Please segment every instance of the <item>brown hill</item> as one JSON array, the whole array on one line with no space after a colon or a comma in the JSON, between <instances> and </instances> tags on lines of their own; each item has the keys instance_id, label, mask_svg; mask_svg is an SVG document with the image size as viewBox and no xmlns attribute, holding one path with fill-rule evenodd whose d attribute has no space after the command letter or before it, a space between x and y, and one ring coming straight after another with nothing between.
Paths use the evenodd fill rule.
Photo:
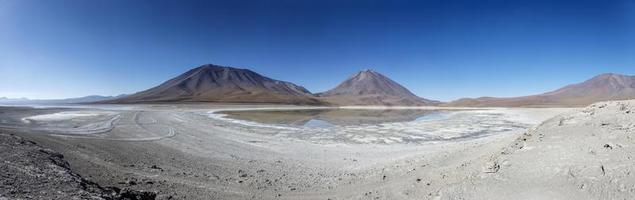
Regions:
<instances>
[{"instance_id":1,"label":"brown hill","mask_svg":"<svg viewBox=\"0 0 635 200\"><path fill-rule=\"evenodd\" d=\"M307 89L289 82L281 81L269 78L247 69L243 69L207 64L188 71L153 88L114 100L106 101L106 103L138 103L161 102L210 102L233 103L264 103L287 104L299 104L318 105L324 103L315 98Z\"/></svg>"},{"instance_id":2,"label":"brown hill","mask_svg":"<svg viewBox=\"0 0 635 200\"><path fill-rule=\"evenodd\" d=\"M468 98L460 99L443 105L445 106L459 106L482 107L549 107L564 106L568 107L585 106L598 101L635 99L635 76L624 75L608 73L599 75L581 83L569 85L551 92L535 95L519 97L507 98L484 97L478 98Z\"/></svg>"},{"instance_id":3,"label":"brown hill","mask_svg":"<svg viewBox=\"0 0 635 200\"><path fill-rule=\"evenodd\" d=\"M357 73L346 80L333 89L316 95L321 99L333 104L340 105L372 105L395 106L423 106L439 104L441 102L421 98L415 95L407 89L389 78L377 72L370 70L365 70Z\"/></svg>"}]
</instances>

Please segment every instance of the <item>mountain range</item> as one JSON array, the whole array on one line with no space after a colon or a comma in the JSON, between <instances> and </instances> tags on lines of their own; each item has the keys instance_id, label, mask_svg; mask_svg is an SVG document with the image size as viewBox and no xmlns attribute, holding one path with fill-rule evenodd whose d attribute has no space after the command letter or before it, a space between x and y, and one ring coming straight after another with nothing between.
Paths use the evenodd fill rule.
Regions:
<instances>
[{"instance_id":1,"label":"mountain range","mask_svg":"<svg viewBox=\"0 0 635 200\"><path fill-rule=\"evenodd\" d=\"M74 98L56 99L39 99L17 98L12 98L0 97L0 104L24 105L27 104L66 104L87 103L110 100L120 98L126 96L125 94L121 94L123 95L111 96L91 95L87 96Z\"/></svg>"},{"instance_id":2,"label":"mountain range","mask_svg":"<svg viewBox=\"0 0 635 200\"><path fill-rule=\"evenodd\" d=\"M475 98L464 98L442 105L445 106L485 107L562 107L585 106L599 101L635 99L635 76L622 75L620 74L606 73L594 77L581 83L572 84L553 91L540 94L527 96L506 98L485 97Z\"/></svg>"},{"instance_id":3,"label":"mountain range","mask_svg":"<svg viewBox=\"0 0 635 200\"><path fill-rule=\"evenodd\" d=\"M572 84L553 91L535 95L508 98L494 97L464 98L447 103L419 97L400 84L373 70L364 70L354 74L332 89L318 93L312 93L305 88L293 83L270 78L250 70L210 64L206 64L192 69L159 85L131 95L109 96L100 96L96 95L77 98L46 100L12 99L0 98L0 103L9 104L39 104L47 103L51 104L68 103L153 103L190 102L240 103L257 104L285 104L308 105L347 106L437 106L460 107L561 107L584 106L599 101L635 99L635 76L608 73L599 75L581 83Z\"/></svg>"},{"instance_id":4,"label":"mountain range","mask_svg":"<svg viewBox=\"0 0 635 200\"><path fill-rule=\"evenodd\" d=\"M231 67L208 64L192 69L155 87L121 98L105 101L101 103L140 103L163 102L206 102L229 103L260 103L283 104L318 105L370 105L393 106L413 106L436 105L441 102L418 97L404 87L383 75L371 70L365 70L357 73L333 89L322 93L314 94L303 87L289 82L272 79L247 69L242 69Z\"/></svg>"}]
</instances>

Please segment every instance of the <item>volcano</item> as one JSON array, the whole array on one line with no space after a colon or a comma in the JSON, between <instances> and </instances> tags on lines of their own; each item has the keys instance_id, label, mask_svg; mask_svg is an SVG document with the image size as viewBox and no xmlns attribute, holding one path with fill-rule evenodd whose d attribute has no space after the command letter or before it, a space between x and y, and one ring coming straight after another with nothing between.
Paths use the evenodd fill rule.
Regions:
<instances>
[{"instance_id":1,"label":"volcano","mask_svg":"<svg viewBox=\"0 0 635 200\"><path fill-rule=\"evenodd\" d=\"M390 106L427 106L439 104L441 102L425 99L417 96L401 85L387 77L373 70L363 70L350 77L334 88L325 92L319 93L317 95L320 99L336 105L367 105Z\"/></svg>"},{"instance_id":2,"label":"volcano","mask_svg":"<svg viewBox=\"0 0 635 200\"><path fill-rule=\"evenodd\" d=\"M207 102L230 103L261 103L284 104L317 105L325 104L317 99L305 88L292 83L269 78L247 69L242 69L230 67L208 64L190 70L155 87L124 97L108 101L105 103L140 103L163 102Z\"/></svg>"}]
</instances>

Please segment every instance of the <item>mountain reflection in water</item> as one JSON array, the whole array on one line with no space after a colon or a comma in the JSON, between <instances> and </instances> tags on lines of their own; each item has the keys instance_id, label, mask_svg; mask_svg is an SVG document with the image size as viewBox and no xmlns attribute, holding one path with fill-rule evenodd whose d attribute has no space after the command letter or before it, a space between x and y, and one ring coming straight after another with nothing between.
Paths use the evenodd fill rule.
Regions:
<instances>
[{"instance_id":1,"label":"mountain reflection in water","mask_svg":"<svg viewBox=\"0 0 635 200\"><path fill-rule=\"evenodd\" d=\"M436 110L404 109L298 109L296 110L260 110L238 111L222 111L221 114L226 114L226 117L235 119L252 121L260 123L271 124L279 124L295 126L312 127L329 127L338 125L342 126L368 124L376 124L400 122L406 122L418 120L429 120L437 118L444 111Z\"/></svg>"}]
</instances>

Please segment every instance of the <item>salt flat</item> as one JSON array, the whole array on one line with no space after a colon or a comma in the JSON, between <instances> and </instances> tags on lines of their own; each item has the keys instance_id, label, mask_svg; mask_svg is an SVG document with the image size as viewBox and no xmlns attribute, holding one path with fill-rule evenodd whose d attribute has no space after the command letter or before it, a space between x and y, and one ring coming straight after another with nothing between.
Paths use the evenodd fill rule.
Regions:
<instances>
[{"instance_id":1,"label":"salt flat","mask_svg":"<svg viewBox=\"0 0 635 200\"><path fill-rule=\"evenodd\" d=\"M549 178L532 174L540 174L540 167L524 163L536 161L537 157L513 157L523 153L513 153L501 155L501 151L522 152L537 149L556 151L552 146L529 139L525 148L512 151L510 145L518 143L518 138L543 134L549 136L540 138L562 143L577 137L573 133L560 135L539 132L554 123L586 125L576 109L540 108L520 108L448 109L444 116L432 119L323 127L308 127L265 123L229 118L217 113L224 110L308 109L305 107L192 104L165 105L105 106L96 105L78 108L4 108L0 118L3 132L16 133L62 153L77 173L100 184L144 190L156 191L159 198L220 199L454 199L461 197L468 199L507 199L517 197L510 192L525 187L539 191L539 187L531 188L532 184L513 180L520 175L530 177L549 183ZM605 197L600 193L577 191L566 193L579 197ZM555 174L571 169L578 174L587 172L586 168L559 167ZM611 124L633 122L631 117L615 121L601 117L593 120L609 120ZM616 151L630 145L615 141L610 144ZM598 184L586 179L578 179L588 188ZM560 154L551 153L552 162L558 163ZM596 158L604 163L612 163L612 157ZM594 147L593 151L600 156L605 147ZM437 110L433 106L416 109ZM337 113L335 120L345 120ZM584 133L584 127L573 130ZM55 116L53 121L43 116ZM24 124L24 118L34 122ZM590 149L582 149L585 154Z\"/></svg>"}]
</instances>

